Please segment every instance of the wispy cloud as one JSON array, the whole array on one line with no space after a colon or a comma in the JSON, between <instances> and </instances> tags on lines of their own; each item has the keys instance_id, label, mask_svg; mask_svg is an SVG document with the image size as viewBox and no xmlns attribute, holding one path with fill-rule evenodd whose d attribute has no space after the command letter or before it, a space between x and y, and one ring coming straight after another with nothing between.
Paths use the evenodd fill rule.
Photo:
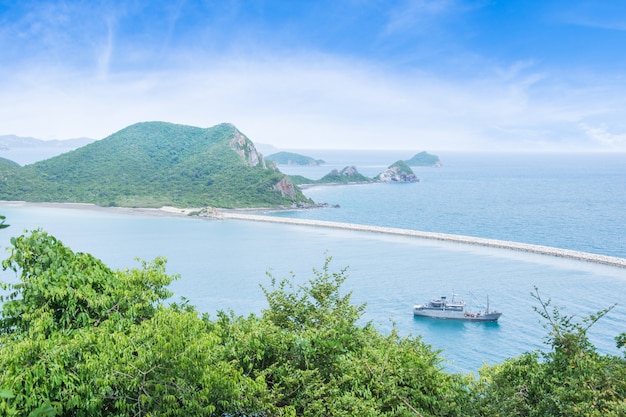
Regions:
<instances>
[{"instance_id":1,"label":"wispy cloud","mask_svg":"<svg viewBox=\"0 0 626 417\"><path fill-rule=\"evenodd\" d=\"M552 15L559 21L567 24L591 28L607 30L626 31L626 22L624 19L624 13L626 10L624 3L619 1L588 1L574 3L568 1L556 10L554 10Z\"/></svg>"},{"instance_id":2,"label":"wispy cloud","mask_svg":"<svg viewBox=\"0 0 626 417\"><path fill-rule=\"evenodd\" d=\"M114 30L115 22L113 16L105 16L106 28L106 33L102 44L97 54L97 73L99 79L106 79L108 76L114 45Z\"/></svg>"},{"instance_id":3,"label":"wispy cloud","mask_svg":"<svg viewBox=\"0 0 626 417\"><path fill-rule=\"evenodd\" d=\"M626 132L622 133L613 133L609 131L609 127L605 124L601 124L597 126L591 126L585 123L580 123L579 126L585 133L588 137L609 149L619 149L623 150L626 149Z\"/></svg>"},{"instance_id":4,"label":"wispy cloud","mask_svg":"<svg viewBox=\"0 0 626 417\"><path fill-rule=\"evenodd\" d=\"M542 86L543 76L533 73L531 65L520 65L514 69L494 71L491 77L455 81L420 72L399 74L388 72L381 66L324 55L268 56L251 60L232 57L182 70L116 73L103 80L88 74L45 74L33 72L15 80L25 84L37 78L43 85L37 89L17 85L8 93L7 102L0 104L0 115L8 132L45 138L57 138L87 136L101 138L132 123L148 120L161 120L206 127L223 122L232 122L256 142L273 144L284 148L315 147L319 148L474 149L548 149L552 146L577 148L594 145L609 146L613 149L626 147L618 132L608 136L606 131L577 128L593 121L604 105L591 95L579 92L574 101L560 90L554 95ZM556 132L564 131L573 136L555 141ZM27 132L21 120L28 117L34 120Z\"/></svg>"},{"instance_id":5,"label":"wispy cloud","mask_svg":"<svg viewBox=\"0 0 626 417\"><path fill-rule=\"evenodd\" d=\"M421 32L425 31L434 24L440 18L457 11L460 7L458 1L454 0L405 0L391 7L388 13L388 21L384 30L385 35L409 32Z\"/></svg>"}]
</instances>

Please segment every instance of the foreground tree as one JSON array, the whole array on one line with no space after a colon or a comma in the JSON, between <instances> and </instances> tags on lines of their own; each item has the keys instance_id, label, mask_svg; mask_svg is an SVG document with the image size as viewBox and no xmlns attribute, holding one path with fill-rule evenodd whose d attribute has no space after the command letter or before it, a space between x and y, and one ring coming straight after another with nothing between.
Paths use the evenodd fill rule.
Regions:
<instances>
[{"instance_id":1,"label":"foreground tree","mask_svg":"<svg viewBox=\"0 0 626 417\"><path fill-rule=\"evenodd\" d=\"M539 304L536 310L546 322L546 327L549 331L547 341L552 350L545 353L527 353L517 358L510 359L501 364L481 369L480 383L475 387L479 400L479 410L481 415L498 416L626 416L626 361L620 357L599 354L589 340L587 334L590 327L610 311L612 307L578 320L573 316L563 315L557 307L550 310L550 300L544 301L536 288L533 296Z\"/></svg>"},{"instance_id":2,"label":"foreground tree","mask_svg":"<svg viewBox=\"0 0 626 417\"><path fill-rule=\"evenodd\" d=\"M271 289L263 289L269 305L259 321L255 318L242 319L222 314L220 323L231 360L237 360L246 374L266 380L275 405L285 413L306 416L439 416L468 414L471 396L467 389L469 378L458 375L450 375L442 370L440 355L418 338L401 338L395 331L386 336L380 334L371 324L358 325L365 306L355 306L350 302L351 293L342 294L340 289L347 277L345 269L338 272L330 272L331 257L327 259L322 270L314 270L312 278L302 285L295 285L296 278L276 280L270 273Z\"/></svg>"},{"instance_id":3,"label":"foreground tree","mask_svg":"<svg viewBox=\"0 0 626 417\"><path fill-rule=\"evenodd\" d=\"M164 306L162 302L172 294L165 287L176 277L165 275L165 260L160 257L149 263L143 261L141 269L113 271L90 255L75 253L47 233L37 230L28 235L12 239L11 255L3 264L3 268L14 270L20 279L18 284L2 284L9 295L4 297L0 319L0 387L5 387L4 398L0 398L0 416L49 415L77 416L218 415L241 411L257 411L262 408L264 385L244 376L229 363L223 362L216 353L221 340L211 332L212 323L200 317L190 306Z\"/></svg>"}]
</instances>

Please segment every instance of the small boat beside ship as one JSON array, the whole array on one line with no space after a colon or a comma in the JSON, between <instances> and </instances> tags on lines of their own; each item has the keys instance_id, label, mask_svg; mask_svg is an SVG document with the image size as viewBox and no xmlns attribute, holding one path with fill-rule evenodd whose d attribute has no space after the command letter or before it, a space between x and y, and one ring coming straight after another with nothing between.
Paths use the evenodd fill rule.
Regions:
<instances>
[{"instance_id":1,"label":"small boat beside ship","mask_svg":"<svg viewBox=\"0 0 626 417\"><path fill-rule=\"evenodd\" d=\"M502 313L496 310L489 310L489 304L487 301L487 306L485 310L481 310L473 312L467 310L466 305L464 301L455 301L454 293L450 301L445 295L437 299L433 299L425 304L415 305L413 309L414 316L426 317L440 319L457 320L487 322L494 322L499 319Z\"/></svg>"}]
</instances>

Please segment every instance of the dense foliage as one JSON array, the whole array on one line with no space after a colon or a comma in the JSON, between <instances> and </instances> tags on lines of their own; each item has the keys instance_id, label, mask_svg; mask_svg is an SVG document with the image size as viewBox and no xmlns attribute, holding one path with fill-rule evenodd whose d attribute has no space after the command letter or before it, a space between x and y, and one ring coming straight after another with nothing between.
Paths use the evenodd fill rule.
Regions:
<instances>
[{"instance_id":1,"label":"dense foliage","mask_svg":"<svg viewBox=\"0 0 626 417\"><path fill-rule=\"evenodd\" d=\"M0 386L12 394L0 402L0 416L25 415L35 410L53 408L60 415L104 416L169 415L215 415L262 408L266 389L262 381L245 377L235 362L224 359L223 344L213 323L200 317L192 308L184 305L165 306L162 302L171 295L165 288L174 278L165 274L165 261L161 258L142 263L141 269L113 271L89 255L73 252L51 236L39 230L12 240L13 247L10 257L2 265L19 273L20 283L3 286L11 292L5 297L0 322L0 370Z\"/></svg>"},{"instance_id":2,"label":"dense foliage","mask_svg":"<svg viewBox=\"0 0 626 417\"><path fill-rule=\"evenodd\" d=\"M315 159L311 157L295 153L282 151L284 152L278 152L265 157L268 160L274 162L279 165L287 165L310 166L317 166L325 163L325 161L320 159Z\"/></svg>"},{"instance_id":3,"label":"dense foliage","mask_svg":"<svg viewBox=\"0 0 626 417\"><path fill-rule=\"evenodd\" d=\"M160 122L146 122L130 126L106 138L53 158L22 167L0 161L0 199L54 202L85 202L104 206L155 207L170 205L181 207L275 207L312 202L296 189L293 196L285 195L274 186L285 178L284 174L264 164L262 157L250 164L248 151L256 152L251 142L230 124L223 124L207 129ZM233 150L232 142L235 137L245 138L244 156Z\"/></svg>"},{"instance_id":4,"label":"dense foliage","mask_svg":"<svg viewBox=\"0 0 626 417\"><path fill-rule=\"evenodd\" d=\"M424 151L418 153L408 160L404 161L410 166L437 166L441 164L439 157L435 156Z\"/></svg>"},{"instance_id":5,"label":"dense foliage","mask_svg":"<svg viewBox=\"0 0 626 417\"><path fill-rule=\"evenodd\" d=\"M351 294L340 290L347 277L346 270L331 271L330 258L300 286L295 276L278 280L269 273L270 285L263 288L269 306L258 316L238 317L232 312L222 312L213 320L199 313L187 303L165 303L170 294L166 287L175 277L166 274L164 258L141 263L140 268L114 271L89 254L76 253L40 229L11 239L10 257L3 262L3 269L16 272L16 283L3 284L5 295L0 316L0 416L293 416L521 416L622 416L626 411L626 364L624 358L599 355L586 338L586 329L609 310L585 319L582 324L549 308L538 296L539 311L549 325L550 353L530 353L481 370L479 380L470 375L449 374L442 369L440 355L417 337L401 337L395 332L383 336L370 324L358 324L365 306L351 304Z\"/></svg>"}]
</instances>

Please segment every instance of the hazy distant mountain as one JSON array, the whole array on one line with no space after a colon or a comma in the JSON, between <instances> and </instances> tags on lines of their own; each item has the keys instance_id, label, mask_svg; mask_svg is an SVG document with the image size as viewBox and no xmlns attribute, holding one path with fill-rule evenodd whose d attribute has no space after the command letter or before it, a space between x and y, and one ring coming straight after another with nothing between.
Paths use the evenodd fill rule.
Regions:
<instances>
[{"instance_id":1,"label":"hazy distant mountain","mask_svg":"<svg viewBox=\"0 0 626 417\"><path fill-rule=\"evenodd\" d=\"M306 205L313 203L279 171L267 165L250 140L232 125L223 124L207 129L161 122L146 122L132 125L106 138L46 160L22 167L0 161L0 200L15 200L61 202L83 202L109 206L160 207L166 205L182 207L271 207Z\"/></svg>"},{"instance_id":2,"label":"hazy distant mountain","mask_svg":"<svg viewBox=\"0 0 626 417\"><path fill-rule=\"evenodd\" d=\"M0 150L8 150L18 148L47 148L52 147L74 149L88 144L94 142L94 139L86 138L79 138L63 140L43 140L30 137L21 137L14 135L0 135Z\"/></svg>"},{"instance_id":3,"label":"hazy distant mountain","mask_svg":"<svg viewBox=\"0 0 626 417\"><path fill-rule=\"evenodd\" d=\"M50 158L88 144L94 142L94 139L86 138L82 138L63 140L43 140L30 137L21 137L14 135L0 135L0 156L13 161L21 165L25 165Z\"/></svg>"}]
</instances>

